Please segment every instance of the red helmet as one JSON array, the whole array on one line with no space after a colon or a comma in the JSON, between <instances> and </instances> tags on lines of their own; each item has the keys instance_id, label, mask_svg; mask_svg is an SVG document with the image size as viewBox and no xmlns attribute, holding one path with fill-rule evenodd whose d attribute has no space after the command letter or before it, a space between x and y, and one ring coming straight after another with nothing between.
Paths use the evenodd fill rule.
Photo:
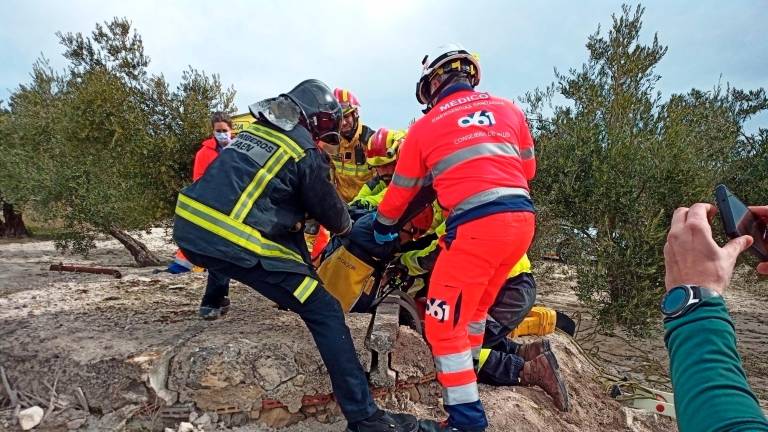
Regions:
<instances>
[{"instance_id":1,"label":"red helmet","mask_svg":"<svg viewBox=\"0 0 768 432\"><path fill-rule=\"evenodd\" d=\"M419 237L425 233L430 229L433 222L434 216L434 210L432 206L429 206L413 218L410 222L412 226L412 232L414 235L414 237Z\"/></svg>"},{"instance_id":2,"label":"red helmet","mask_svg":"<svg viewBox=\"0 0 768 432\"><path fill-rule=\"evenodd\" d=\"M399 147L405 137L407 131L394 130L390 130L386 128L380 128L369 140L366 150L366 157L367 161L370 166L382 166L396 161Z\"/></svg>"},{"instance_id":3,"label":"red helmet","mask_svg":"<svg viewBox=\"0 0 768 432\"><path fill-rule=\"evenodd\" d=\"M343 113L345 115L351 112L357 111L360 107L359 101L353 93L345 89L337 88L334 91L334 95L342 107Z\"/></svg>"}]
</instances>

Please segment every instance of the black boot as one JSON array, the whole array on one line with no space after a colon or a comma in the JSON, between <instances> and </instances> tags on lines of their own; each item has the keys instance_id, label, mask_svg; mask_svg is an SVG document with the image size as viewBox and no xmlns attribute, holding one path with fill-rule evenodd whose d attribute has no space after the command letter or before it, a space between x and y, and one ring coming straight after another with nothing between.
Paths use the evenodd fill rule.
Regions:
<instances>
[{"instance_id":1,"label":"black boot","mask_svg":"<svg viewBox=\"0 0 768 432\"><path fill-rule=\"evenodd\" d=\"M199 309L199 316L206 320L215 320L229 312L231 302L228 297L223 297L219 306L201 305Z\"/></svg>"},{"instance_id":2,"label":"black boot","mask_svg":"<svg viewBox=\"0 0 768 432\"><path fill-rule=\"evenodd\" d=\"M379 409L375 414L364 420L347 425L347 432L416 432L418 427L418 422L415 416L409 414L388 412Z\"/></svg>"}]
</instances>

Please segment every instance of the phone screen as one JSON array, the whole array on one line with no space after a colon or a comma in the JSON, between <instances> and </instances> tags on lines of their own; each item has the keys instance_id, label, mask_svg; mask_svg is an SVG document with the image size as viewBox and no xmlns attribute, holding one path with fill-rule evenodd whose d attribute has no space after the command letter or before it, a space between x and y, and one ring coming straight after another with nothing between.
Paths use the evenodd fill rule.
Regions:
<instances>
[{"instance_id":1,"label":"phone screen","mask_svg":"<svg viewBox=\"0 0 768 432\"><path fill-rule=\"evenodd\" d=\"M752 248L763 259L768 259L768 246L766 243L766 224L759 218L755 216L739 198L725 188L726 193L727 205L730 211L733 222L732 226L737 231L734 233L727 233L731 236L750 235L754 240ZM727 231L729 224L724 221ZM723 214L724 218L727 215Z\"/></svg>"}]
</instances>

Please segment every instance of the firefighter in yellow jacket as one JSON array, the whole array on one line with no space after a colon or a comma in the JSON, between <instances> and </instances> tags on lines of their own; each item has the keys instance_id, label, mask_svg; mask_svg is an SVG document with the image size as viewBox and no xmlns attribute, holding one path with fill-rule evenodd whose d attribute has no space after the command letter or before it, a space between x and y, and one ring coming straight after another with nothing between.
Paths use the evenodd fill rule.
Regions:
<instances>
[{"instance_id":1,"label":"firefighter in yellow jacket","mask_svg":"<svg viewBox=\"0 0 768 432\"><path fill-rule=\"evenodd\" d=\"M341 128L341 141L337 150L331 146L325 146L326 150L331 156L332 165L331 169L334 184L342 200L347 203L353 200L364 184L373 178L375 174L370 170L366 160L365 149L368 142L374 133L372 129L362 123L359 113L360 103L356 96L348 90L338 88L334 90L334 95L343 109L343 118Z\"/></svg>"}]
</instances>

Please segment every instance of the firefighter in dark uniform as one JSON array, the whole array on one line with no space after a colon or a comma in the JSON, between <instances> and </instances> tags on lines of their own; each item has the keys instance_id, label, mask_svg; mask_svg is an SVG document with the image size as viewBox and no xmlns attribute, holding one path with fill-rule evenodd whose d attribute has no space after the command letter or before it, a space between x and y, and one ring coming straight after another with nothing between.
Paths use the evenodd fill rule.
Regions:
<instances>
[{"instance_id":1,"label":"firefighter in dark uniform","mask_svg":"<svg viewBox=\"0 0 768 432\"><path fill-rule=\"evenodd\" d=\"M176 209L174 238L190 262L244 283L280 306L298 314L310 330L328 371L336 400L348 422L348 431L416 431L418 421L411 415L390 413L379 409L372 399L366 376L357 356L339 304L325 289L311 265L303 234L305 218L312 218L334 233L346 233L351 227L349 215L328 177L329 167L326 155L316 145L317 141L338 145L342 110L329 88L319 80L306 80L285 94L249 106L256 121L227 146L199 180L180 192Z\"/></svg>"}]
</instances>

